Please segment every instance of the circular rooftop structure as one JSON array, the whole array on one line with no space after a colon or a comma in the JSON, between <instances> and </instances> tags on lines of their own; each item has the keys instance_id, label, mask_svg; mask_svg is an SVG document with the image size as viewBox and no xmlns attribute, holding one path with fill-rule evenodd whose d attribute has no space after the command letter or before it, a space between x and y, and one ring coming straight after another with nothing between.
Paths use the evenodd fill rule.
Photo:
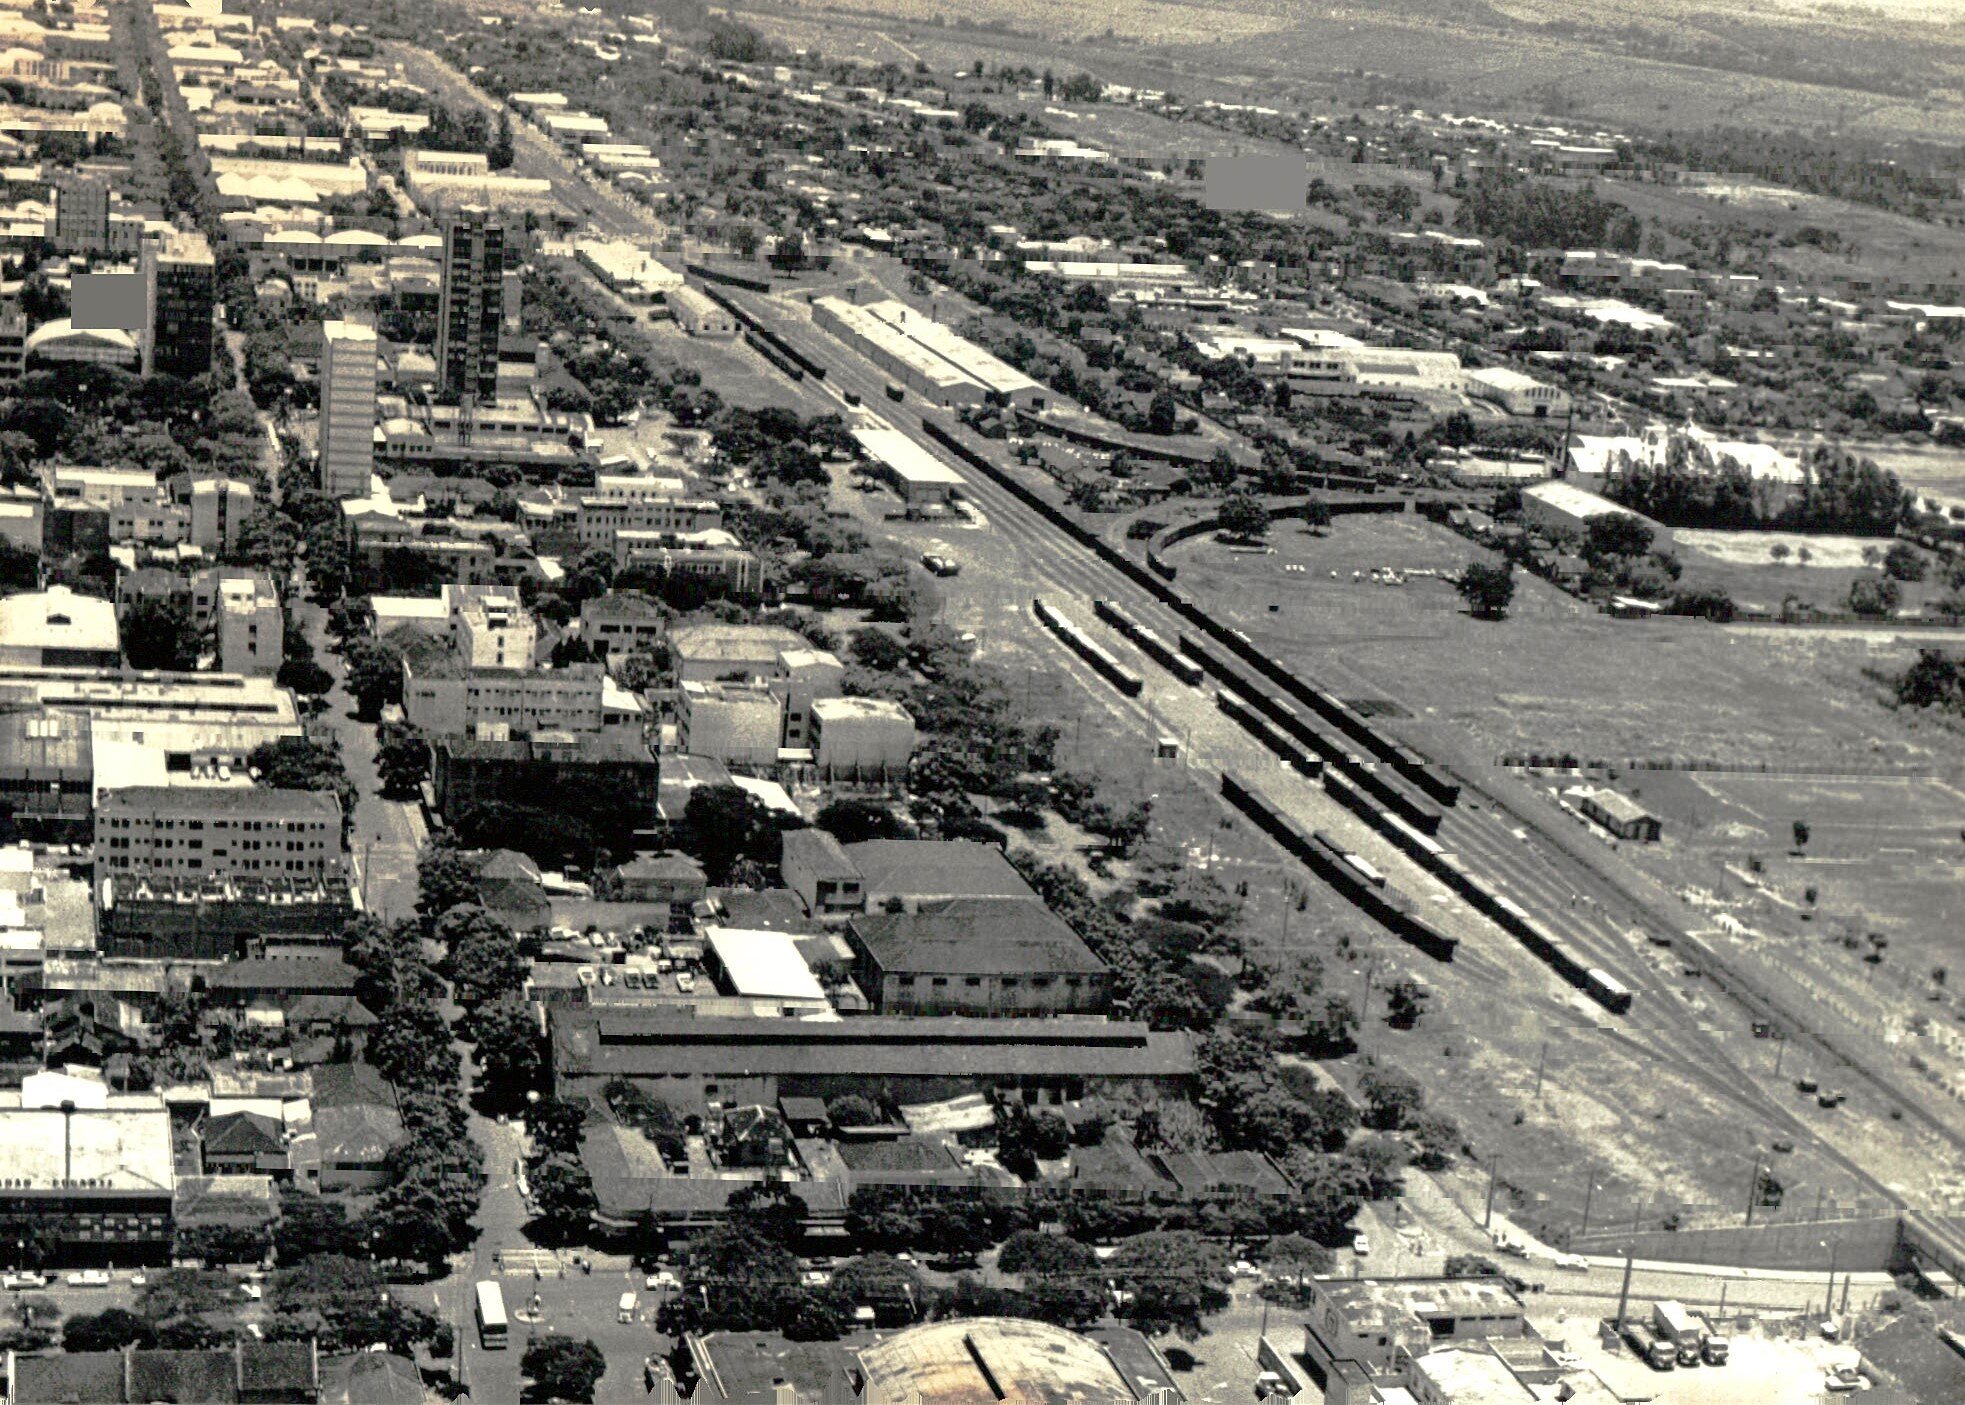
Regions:
<instances>
[{"instance_id":1,"label":"circular rooftop structure","mask_svg":"<svg viewBox=\"0 0 1965 1405\"><path fill-rule=\"evenodd\" d=\"M999 1405L1006 1400L1038 1405L1136 1405L1139 1396L1110 1353L1090 1338L1040 1322L1005 1317L928 1322L861 1348L858 1357L866 1374L867 1394L886 1401L912 1397L937 1405Z\"/></svg>"}]
</instances>

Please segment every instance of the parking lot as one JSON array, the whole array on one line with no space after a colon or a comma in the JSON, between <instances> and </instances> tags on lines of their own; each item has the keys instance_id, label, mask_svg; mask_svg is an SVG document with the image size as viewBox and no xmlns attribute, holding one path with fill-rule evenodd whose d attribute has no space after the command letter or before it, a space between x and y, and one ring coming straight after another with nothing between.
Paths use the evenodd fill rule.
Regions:
<instances>
[{"instance_id":1,"label":"parking lot","mask_svg":"<svg viewBox=\"0 0 1965 1405\"><path fill-rule=\"evenodd\" d=\"M1825 1374L1831 1366L1857 1359L1853 1348L1820 1340L1803 1340L1733 1335L1728 1364L1657 1371L1635 1359L1628 1350L1611 1353L1598 1342L1594 1322L1575 1321L1570 1325L1563 1344L1623 1399L1654 1398L1661 1405L1820 1405L1825 1393Z\"/></svg>"}]
</instances>

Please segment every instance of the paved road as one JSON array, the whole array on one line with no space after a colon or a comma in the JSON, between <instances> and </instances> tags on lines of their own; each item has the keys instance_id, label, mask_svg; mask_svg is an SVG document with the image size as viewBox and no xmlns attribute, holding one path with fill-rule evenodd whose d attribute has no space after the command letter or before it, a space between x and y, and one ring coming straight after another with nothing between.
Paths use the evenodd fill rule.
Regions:
<instances>
[{"instance_id":1,"label":"paved road","mask_svg":"<svg viewBox=\"0 0 1965 1405\"><path fill-rule=\"evenodd\" d=\"M428 830L418 805L382 799L375 764L376 728L355 718L353 700L346 689L345 666L339 656L330 652L325 634L325 610L308 600L299 609L301 623L313 643L318 660L334 679L323 715L338 740L346 769L359 794L349 840L364 907L385 922L414 915L416 896L416 853Z\"/></svg>"},{"instance_id":2,"label":"paved road","mask_svg":"<svg viewBox=\"0 0 1965 1405\"><path fill-rule=\"evenodd\" d=\"M510 174L551 180L554 201L563 211L585 215L594 234L644 241L662 236L666 227L651 211L595 180L589 180L561 150L532 125L513 114L512 125L514 163ZM422 49L401 44L389 44L389 56L403 63L411 80L433 88L447 100L469 102L496 116L507 109L453 66Z\"/></svg>"}]
</instances>

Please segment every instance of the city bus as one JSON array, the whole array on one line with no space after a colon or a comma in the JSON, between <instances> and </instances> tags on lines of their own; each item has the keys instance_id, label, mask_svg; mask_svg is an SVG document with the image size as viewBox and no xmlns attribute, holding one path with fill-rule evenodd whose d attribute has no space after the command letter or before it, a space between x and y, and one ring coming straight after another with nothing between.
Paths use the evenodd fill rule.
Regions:
<instances>
[{"instance_id":1,"label":"city bus","mask_svg":"<svg viewBox=\"0 0 1965 1405\"><path fill-rule=\"evenodd\" d=\"M485 1350L503 1350L508 1344L509 1325L501 1287L497 1282L487 1280L476 1283L476 1317L482 1345Z\"/></svg>"}]
</instances>

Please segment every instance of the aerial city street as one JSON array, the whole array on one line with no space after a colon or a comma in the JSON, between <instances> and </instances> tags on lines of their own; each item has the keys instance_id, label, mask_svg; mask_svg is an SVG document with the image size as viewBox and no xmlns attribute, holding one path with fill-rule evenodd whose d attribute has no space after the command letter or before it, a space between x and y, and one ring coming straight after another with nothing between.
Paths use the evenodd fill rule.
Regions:
<instances>
[{"instance_id":1,"label":"aerial city street","mask_svg":"<svg viewBox=\"0 0 1965 1405\"><path fill-rule=\"evenodd\" d=\"M1788 1405L1965 1403L1965 234L1965 24L1944 0L1302 5L610 0L8 0L0 18L0 1395L11 1405L421 1405L441 1401L792 1405Z\"/></svg>"}]
</instances>

